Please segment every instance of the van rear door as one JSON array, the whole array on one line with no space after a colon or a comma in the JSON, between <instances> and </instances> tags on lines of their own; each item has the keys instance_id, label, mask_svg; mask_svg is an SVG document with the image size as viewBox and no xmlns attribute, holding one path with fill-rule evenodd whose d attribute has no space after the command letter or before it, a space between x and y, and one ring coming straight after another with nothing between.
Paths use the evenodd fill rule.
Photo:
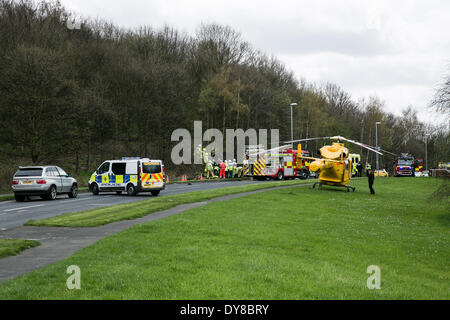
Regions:
<instances>
[{"instance_id":1,"label":"van rear door","mask_svg":"<svg viewBox=\"0 0 450 320\"><path fill-rule=\"evenodd\" d=\"M163 167L161 161L149 161L145 162L142 162L142 171L141 178L142 188L146 189L157 188L161 188L164 186L163 173Z\"/></svg>"}]
</instances>

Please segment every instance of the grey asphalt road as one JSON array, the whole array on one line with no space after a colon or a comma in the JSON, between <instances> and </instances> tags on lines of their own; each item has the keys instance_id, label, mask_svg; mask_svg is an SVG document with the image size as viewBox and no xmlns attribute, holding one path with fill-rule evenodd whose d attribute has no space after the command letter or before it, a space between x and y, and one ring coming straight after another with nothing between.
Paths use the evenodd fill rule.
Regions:
<instances>
[{"instance_id":1,"label":"grey asphalt road","mask_svg":"<svg viewBox=\"0 0 450 320\"><path fill-rule=\"evenodd\" d=\"M92 193L80 193L77 198L72 199L65 195L59 195L56 200L51 201L47 200L43 200L38 197L32 197L29 201L23 202L17 202L14 200L0 202L0 232L3 230L21 226L30 219L42 219L62 214L62 213L73 212L125 203L133 202L148 199L153 196L149 193L141 193L136 196L132 197L125 194L119 195L115 193L101 193L97 196L93 196ZM210 190L219 188L244 185L265 182L259 181L255 181L246 180L242 181L208 182L188 184L171 184L167 185L165 190L161 191L159 197L187 192L205 190Z\"/></svg>"}]
</instances>

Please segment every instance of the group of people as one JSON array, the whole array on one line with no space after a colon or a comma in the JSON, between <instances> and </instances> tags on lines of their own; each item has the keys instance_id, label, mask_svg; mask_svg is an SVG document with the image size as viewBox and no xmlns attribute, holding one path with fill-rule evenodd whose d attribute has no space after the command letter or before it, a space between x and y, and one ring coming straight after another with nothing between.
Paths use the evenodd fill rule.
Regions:
<instances>
[{"instance_id":1,"label":"group of people","mask_svg":"<svg viewBox=\"0 0 450 320\"><path fill-rule=\"evenodd\" d=\"M239 170L242 168L239 168L235 159L232 160L234 161L229 160L221 161L218 166L219 166L219 179L230 178L232 178L239 174Z\"/></svg>"},{"instance_id":2,"label":"group of people","mask_svg":"<svg viewBox=\"0 0 450 320\"><path fill-rule=\"evenodd\" d=\"M214 151L211 152L212 157L200 144L197 149L198 156L201 159L204 166L204 174L206 178L215 178L219 177L220 179L231 178L239 176L242 171L242 167L239 167L235 159L231 160L226 160L224 161L220 159L216 160L212 158L214 158Z\"/></svg>"}]
</instances>

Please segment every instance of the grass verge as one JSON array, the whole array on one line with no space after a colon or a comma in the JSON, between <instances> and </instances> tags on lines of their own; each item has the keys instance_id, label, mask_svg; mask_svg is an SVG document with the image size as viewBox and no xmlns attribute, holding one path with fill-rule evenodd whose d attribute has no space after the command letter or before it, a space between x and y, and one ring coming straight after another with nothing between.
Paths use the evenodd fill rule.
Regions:
<instances>
[{"instance_id":1,"label":"grass verge","mask_svg":"<svg viewBox=\"0 0 450 320\"><path fill-rule=\"evenodd\" d=\"M14 195L12 194L10 195L9 193L8 195L4 195L0 196L0 201L5 201L12 200L14 199Z\"/></svg>"},{"instance_id":2,"label":"grass verge","mask_svg":"<svg viewBox=\"0 0 450 320\"><path fill-rule=\"evenodd\" d=\"M46 226L69 227L92 227L102 225L121 220L134 219L145 216L150 213L165 210L176 206L182 204L205 201L210 199L227 195L252 191L280 186L286 186L307 183L311 183L312 180L294 180L288 181L267 182L242 186L221 188L212 190L189 192L181 194L159 197L141 201L125 204L106 207L71 213L66 213L53 217L40 220L30 220L24 224L30 226Z\"/></svg>"},{"instance_id":3,"label":"grass verge","mask_svg":"<svg viewBox=\"0 0 450 320\"><path fill-rule=\"evenodd\" d=\"M106 238L78 252L70 258L0 285L0 297L10 299L449 299L450 277L448 258L450 254L450 217L445 202L428 203L427 198L438 187L434 179L380 178L375 181L375 196L370 196L366 180L353 181L358 191L347 193L342 190L325 187L321 190L306 188L281 189L210 204L167 218L135 226L125 231ZM66 286L66 269L70 265L78 265L82 271L81 290L68 290ZM366 271L369 265L378 265L381 270L381 290L369 290L366 285L369 275Z\"/></svg>"},{"instance_id":4,"label":"grass verge","mask_svg":"<svg viewBox=\"0 0 450 320\"><path fill-rule=\"evenodd\" d=\"M0 258L2 258L8 256L16 255L22 251L32 247L36 247L36 246L40 245L40 243L36 241L32 240L18 239L0 239Z\"/></svg>"}]
</instances>

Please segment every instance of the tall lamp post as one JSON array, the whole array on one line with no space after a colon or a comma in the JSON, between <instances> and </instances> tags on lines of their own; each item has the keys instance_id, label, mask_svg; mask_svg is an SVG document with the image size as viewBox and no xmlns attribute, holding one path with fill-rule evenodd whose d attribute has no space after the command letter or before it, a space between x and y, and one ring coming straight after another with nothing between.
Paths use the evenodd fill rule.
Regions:
<instances>
[{"instance_id":1,"label":"tall lamp post","mask_svg":"<svg viewBox=\"0 0 450 320\"><path fill-rule=\"evenodd\" d=\"M297 103L292 103L290 104L290 108L291 124L291 141L293 141L293 111L292 107L295 106L297 106ZM292 144L294 143L292 142L291 142Z\"/></svg>"},{"instance_id":2,"label":"tall lamp post","mask_svg":"<svg viewBox=\"0 0 450 320\"><path fill-rule=\"evenodd\" d=\"M376 122L376 147L377 151L379 151L378 142L378 124L381 124L381 122ZM376 153L376 169L378 173L379 171L379 155L380 154Z\"/></svg>"},{"instance_id":3,"label":"tall lamp post","mask_svg":"<svg viewBox=\"0 0 450 320\"><path fill-rule=\"evenodd\" d=\"M425 134L425 170L428 171L427 166L427 143L428 137L431 135L429 134Z\"/></svg>"}]
</instances>

